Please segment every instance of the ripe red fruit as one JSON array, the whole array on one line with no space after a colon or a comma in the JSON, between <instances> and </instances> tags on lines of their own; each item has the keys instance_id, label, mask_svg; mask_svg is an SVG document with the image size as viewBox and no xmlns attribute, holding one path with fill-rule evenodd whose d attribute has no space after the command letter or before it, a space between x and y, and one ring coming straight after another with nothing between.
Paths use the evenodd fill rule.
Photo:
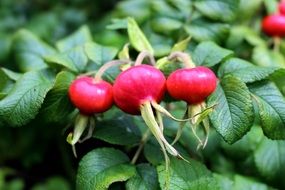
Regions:
<instances>
[{"instance_id":1,"label":"ripe red fruit","mask_svg":"<svg viewBox=\"0 0 285 190\"><path fill-rule=\"evenodd\" d=\"M270 15L265 17L262 22L262 28L265 33L270 36L278 37L282 37L285 36L285 16L275 14L277 15Z\"/></svg>"},{"instance_id":2,"label":"ripe red fruit","mask_svg":"<svg viewBox=\"0 0 285 190\"><path fill-rule=\"evenodd\" d=\"M284 0L280 2L278 6L279 10L279 13L285 15L285 1Z\"/></svg>"},{"instance_id":3,"label":"ripe red fruit","mask_svg":"<svg viewBox=\"0 0 285 190\"><path fill-rule=\"evenodd\" d=\"M215 75L209 68L201 66L197 66L199 67L188 69L179 69L172 73L170 75L167 80L166 85L167 83L167 89L170 95L174 98L178 100L183 100L187 102L189 104L196 104L200 103L206 99L215 89L216 87L217 79Z\"/></svg>"},{"instance_id":4,"label":"ripe red fruit","mask_svg":"<svg viewBox=\"0 0 285 190\"><path fill-rule=\"evenodd\" d=\"M107 82L102 80L100 81L95 81L94 78L88 77L80 77L75 80L72 83L69 88L69 96L71 101L74 105L74 106L78 108L82 114L89 115L96 113L101 113L107 110L111 107L113 102L113 98L112 85Z\"/></svg>"},{"instance_id":5,"label":"ripe red fruit","mask_svg":"<svg viewBox=\"0 0 285 190\"><path fill-rule=\"evenodd\" d=\"M114 100L117 106L125 112L131 114L135 115L140 114L140 108L143 103L148 102L154 101L158 103L160 102L165 92L166 88L165 84L166 80L162 72L152 66L146 65L137 65L139 66L134 66L123 72L117 77L114 83L113 88Z\"/></svg>"}]
</instances>

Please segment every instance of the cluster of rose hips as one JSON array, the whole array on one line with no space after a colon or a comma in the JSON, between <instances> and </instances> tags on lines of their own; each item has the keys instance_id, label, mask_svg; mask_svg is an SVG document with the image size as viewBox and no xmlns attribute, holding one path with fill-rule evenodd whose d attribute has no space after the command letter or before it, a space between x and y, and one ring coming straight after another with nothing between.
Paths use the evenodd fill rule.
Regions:
<instances>
[{"instance_id":1,"label":"cluster of rose hips","mask_svg":"<svg viewBox=\"0 0 285 190\"><path fill-rule=\"evenodd\" d=\"M114 85L103 80L101 76L106 69L117 63L116 61L112 61L104 65L99 69L94 78L89 76L80 76L75 79L70 86L69 91L69 96L71 101L74 105L80 111L78 125L75 129L74 133L70 135L69 142L73 145L80 140L80 136L82 135L86 125L89 123L88 118L92 118L95 114L104 112L111 108L113 104L126 113L133 115L141 115L149 129L156 139L164 152L165 158L167 152L175 156L181 157L172 145L168 143L163 134L163 123L160 113L164 114L180 122L184 122L188 119L176 119L164 108L159 104L167 91L174 99L186 101L191 108L201 108L190 116L193 116L206 107L204 101L216 88L217 79L215 75L209 68L202 66L195 67L190 61L188 54L181 52L175 52L170 55L168 59L180 58L185 61L185 67L172 72L167 78L155 65L142 64L142 60L146 56L150 57L151 62L155 62L153 56L143 51L138 57L134 65L121 72L114 81ZM188 111L192 113L190 107Z\"/></svg>"},{"instance_id":2,"label":"cluster of rose hips","mask_svg":"<svg viewBox=\"0 0 285 190\"><path fill-rule=\"evenodd\" d=\"M275 37L284 37L285 35L285 0L283 0L279 3L278 8L279 12L273 14L265 17L262 22L262 28L265 33L270 36Z\"/></svg>"}]
</instances>

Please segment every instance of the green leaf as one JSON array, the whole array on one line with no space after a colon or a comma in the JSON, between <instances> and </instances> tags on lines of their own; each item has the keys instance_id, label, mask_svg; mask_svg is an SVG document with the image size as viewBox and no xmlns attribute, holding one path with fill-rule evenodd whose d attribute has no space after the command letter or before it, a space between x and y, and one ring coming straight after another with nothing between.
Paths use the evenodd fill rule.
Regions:
<instances>
[{"instance_id":1,"label":"green leaf","mask_svg":"<svg viewBox=\"0 0 285 190\"><path fill-rule=\"evenodd\" d=\"M268 179L273 179L277 177L284 176L285 174L285 141L269 140L271 139L264 138L263 140L255 151L254 154L254 160L257 168L261 175L267 178Z\"/></svg>"},{"instance_id":2,"label":"green leaf","mask_svg":"<svg viewBox=\"0 0 285 190\"><path fill-rule=\"evenodd\" d=\"M88 42L92 42L92 37L91 33L89 29L86 25L83 26L79 28L79 29L69 36L61 40L56 43L56 47L62 52L64 52L71 49L77 47L75 46L80 46Z\"/></svg>"},{"instance_id":3,"label":"green leaf","mask_svg":"<svg viewBox=\"0 0 285 190\"><path fill-rule=\"evenodd\" d=\"M178 0L175 2L166 1L162 0L158 0L154 1L151 1L151 8L152 14L154 11L156 16L157 15L165 17L177 19L181 19L181 21L184 17L183 13L178 8L178 6L176 9L177 4L181 3L181 1L179 2ZM189 15L189 10L191 10L191 3L190 6L188 1L188 6L187 4L184 8L188 9L188 13Z\"/></svg>"},{"instance_id":4,"label":"green leaf","mask_svg":"<svg viewBox=\"0 0 285 190\"><path fill-rule=\"evenodd\" d=\"M12 38L10 34L0 33L0 61L1 61L5 60L8 56L9 55L12 42Z\"/></svg>"},{"instance_id":5,"label":"green leaf","mask_svg":"<svg viewBox=\"0 0 285 190\"><path fill-rule=\"evenodd\" d=\"M151 44L154 49L154 56L157 57L167 56L170 52L173 44L173 40L166 36L160 35L161 34L152 33L149 39Z\"/></svg>"},{"instance_id":6,"label":"green leaf","mask_svg":"<svg viewBox=\"0 0 285 190\"><path fill-rule=\"evenodd\" d=\"M265 46L260 46L255 48L254 47L252 56L253 62L257 65L267 67L280 67L285 68L285 60L283 55L279 52L270 50Z\"/></svg>"},{"instance_id":7,"label":"green leaf","mask_svg":"<svg viewBox=\"0 0 285 190\"><path fill-rule=\"evenodd\" d=\"M237 48L241 48L242 44L244 41L244 40L249 44L253 46L266 46L266 41L264 41L258 33L254 30L253 29L243 25L239 25L235 26L232 26L230 30L230 33L229 38L228 38L226 43L228 48L232 48L230 49Z\"/></svg>"},{"instance_id":8,"label":"green leaf","mask_svg":"<svg viewBox=\"0 0 285 190\"><path fill-rule=\"evenodd\" d=\"M271 188L270 188L264 184L247 177L244 177L239 175L235 175L234 178L234 185L233 190L243 190L247 189L248 190L271 190Z\"/></svg>"},{"instance_id":9,"label":"green leaf","mask_svg":"<svg viewBox=\"0 0 285 190\"><path fill-rule=\"evenodd\" d=\"M215 179L212 175L211 173L205 166L198 162L194 160L189 160L190 164L184 161L173 158L171 160L170 169L169 167L170 182L169 189L174 190L185 190L194 189L213 190L217 190L220 188L219 187ZM161 165L157 167L159 181L161 189L164 189L166 183L166 176L168 175L165 170L165 165Z\"/></svg>"},{"instance_id":10,"label":"green leaf","mask_svg":"<svg viewBox=\"0 0 285 190\"><path fill-rule=\"evenodd\" d=\"M1 67L0 72L0 92L4 92L6 87L8 86L10 82L9 78L6 74L2 69Z\"/></svg>"},{"instance_id":11,"label":"green leaf","mask_svg":"<svg viewBox=\"0 0 285 190\"><path fill-rule=\"evenodd\" d=\"M153 30L156 32L162 33L169 34L174 31L180 29L183 25L184 24L180 21L176 19L165 17L159 17L151 20L151 25Z\"/></svg>"},{"instance_id":12,"label":"green leaf","mask_svg":"<svg viewBox=\"0 0 285 190\"><path fill-rule=\"evenodd\" d=\"M8 94L4 92L0 92L0 100L4 99L7 95ZM0 122L0 127L1 125L1 120Z\"/></svg>"},{"instance_id":13,"label":"green leaf","mask_svg":"<svg viewBox=\"0 0 285 190\"><path fill-rule=\"evenodd\" d=\"M162 161L163 163L164 158L160 147L156 140L154 138L150 138L146 144L145 143L144 150L144 156L146 157L147 161L156 166L156 165L161 164Z\"/></svg>"},{"instance_id":14,"label":"green leaf","mask_svg":"<svg viewBox=\"0 0 285 190\"><path fill-rule=\"evenodd\" d=\"M84 45L85 52L86 54L89 59L93 61L98 65L102 65L108 61L112 60L116 55L118 53L118 49L117 49L113 47L103 46L96 43L88 43Z\"/></svg>"},{"instance_id":15,"label":"green leaf","mask_svg":"<svg viewBox=\"0 0 285 190\"><path fill-rule=\"evenodd\" d=\"M231 58L224 62L219 69L219 73L218 71L220 77L230 74L240 79L245 83L249 83L262 80L263 79L267 78L272 74L280 68L276 67L262 67L256 66L248 62L241 59L235 58Z\"/></svg>"},{"instance_id":16,"label":"green leaf","mask_svg":"<svg viewBox=\"0 0 285 190\"><path fill-rule=\"evenodd\" d=\"M229 58L229 59L222 63L220 67L219 66L218 75L220 77L226 76L228 74L233 74L234 72L234 71L246 68L253 66L252 63L249 62L245 60L237 58Z\"/></svg>"},{"instance_id":17,"label":"green leaf","mask_svg":"<svg viewBox=\"0 0 285 190\"><path fill-rule=\"evenodd\" d=\"M236 18L236 13L238 8L239 2L239 0L230 1L228 0L199 0L201 1L196 1L194 4L197 9L204 15L211 19L225 21L225 22L232 21Z\"/></svg>"},{"instance_id":18,"label":"green leaf","mask_svg":"<svg viewBox=\"0 0 285 190\"><path fill-rule=\"evenodd\" d=\"M140 132L139 131L133 122L132 118L129 117L125 115L124 115L115 119L103 121L104 122L97 123L96 128L94 135L95 138L99 139L112 144L121 145L127 145L131 146L139 143L141 138Z\"/></svg>"},{"instance_id":19,"label":"green leaf","mask_svg":"<svg viewBox=\"0 0 285 190\"><path fill-rule=\"evenodd\" d=\"M63 72L58 73L56 77L54 85L50 91L47 94L41 110L40 112L44 117L42 118L48 122L60 122L69 114L74 110L74 108L71 103L68 96L68 91L70 84L73 80L75 77L73 74L66 71L61 71Z\"/></svg>"},{"instance_id":20,"label":"green leaf","mask_svg":"<svg viewBox=\"0 0 285 190\"><path fill-rule=\"evenodd\" d=\"M171 13L175 15L174 18L190 18L191 16L191 14L193 10L193 3L194 3L193 1L183 0L170 0L169 2L168 0L170 8L172 6L176 8L175 11L171 11L173 12ZM177 12L180 15L178 16L177 17ZM166 2L167 2L167 1L163 1Z\"/></svg>"},{"instance_id":21,"label":"green leaf","mask_svg":"<svg viewBox=\"0 0 285 190\"><path fill-rule=\"evenodd\" d=\"M129 50L129 44L127 44L129 43L125 44L123 48L119 51L118 56L119 59L130 59Z\"/></svg>"},{"instance_id":22,"label":"green leaf","mask_svg":"<svg viewBox=\"0 0 285 190\"><path fill-rule=\"evenodd\" d=\"M128 29L127 27L128 34L130 41L131 45L138 51L147 51L152 54L154 54L154 51L151 45L144 34L141 30L136 22L133 18L128 18Z\"/></svg>"},{"instance_id":23,"label":"green leaf","mask_svg":"<svg viewBox=\"0 0 285 190\"><path fill-rule=\"evenodd\" d=\"M68 50L63 53L58 53L48 56L45 57L45 61L50 65L53 66L57 66L59 65L69 69L70 71L77 72L81 72L85 70L88 60L87 56L85 54L84 49L82 46L78 46L74 48Z\"/></svg>"},{"instance_id":24,"label":"green leaf","mask_svg":"<svg viewBox=\"0 0 285 190\"><path fill-rule=\"evenodd\" d=\"M4 185L3 189L6 190L24 190L25 186L25 183L23 179L16 178L11 180L10 180L4 184ZM0 186L1 188L1 184Z\"/></svg>"},{"instance_id":25,"label":"green leaf","mask_svg":"<svg viewBox=\"0 0 285 190\"><path fill-rule=\"evenodd\" d=\"M221 189L219 190L230 190L230 189L232 190L233 188L233 181L232 181L228 178L225 176L218 174L214 173L214 175L213 173L214 177L219 184L219 185Z\"/></svg>"},{"instance_id":26,"label":"green leaf","mask_svg":"<svg viewBox=\"0 0 285 190\"><path fill-rule=\"evenodd\" d=\"M250 20L253 16L260 8L260 7L263 2L263 0L256 0L252 1L244 0L240 0L239 4L238 13L237 11L238 16L237 19L240 20Z\"/></svg>"},{"instance_id":27,"label":"green leaf","mask_svg":"<svg viewBox=\"0 0 285 190\"><path fill-rule=\"evenodd\" d=\"M198 65L202 65L204 66L211 67L221 62L230 56L234 55L233 54L233 52L231 50L225 49L219 46L213 42L207 41L199 44L194 51L193 55L192 56L194 63Z\"/></svg>"},{"instance_id":28,"label":"green leaf","mask_svg":"<svg viewBox=\"0 0 285 190\"><path fill-rule=\"evenodd\" d=\"M10 70L4 68L0 68L0 100L1 100L6 97L9 92L13 87L14 85L14 81L10 79L10 78L6 71L8 71L9 73Z\"/></svg>"},{"instance_id":29,"label":"green leaf","mask_svg":"<svg viewBox=\"0 0 285 190\"><path fill-rule=\"evenodd\" d=\"M268 14L272 14L276 13L278 4L278 0L263 0L265 5L266 10Z\"/></svg>"},{"instance_id":30,"label":"green leaf","mask_svg":"<svg viewBox=\"0 0 285 190\"><path fill-rule=\"evenodd\" d=\"M223 176L219 174L214 174L214 176L216 179L220 184L221 190L261 190L272 190L274 189L269 187L265 184L257 181L255 179L239 175L235 175L233 181L229 179L225 176Z\"/></svg>"},{"instance_id":31,"label":"green leaf","mask_svg":"<svg viewBox=\"0 0 285 190\"><path fill-rule=\"evenodd\" d=\"M254 116L254 112L251 98L250 93L246 85L239 79L233 76L228 76L224 77L218 85L216 91L210 96L208 100L208 104L211 105L218 104L210 115L211 122L215 128L225 141L231 144L242 138L249 130L253 123Z\"/></svg>"},{"instance_id":32,"label":"green leaf","mask_svg":"<svg viewBox=\"0 0 285 190\"><path fill-rule=\"evenodd\" d=\"M34 70L39 70L47 67L46 63L45 63L43 57L51 54L55 54L55 50L51 47L42 41L36 36L32 33L27 30L23 29L16 33L13 43L13 48L18 66L20 70L24 72Z\"/></svg>"},{"instance_id":33,"label":"green leaf","mask_svg":"<svg viewBox=\"0 0 285 190\"><path fill-rule=\"evenodd\" d=\"M129 190L158 190L159 185L158 182L158 177L156 171L156 169L152 166L148 164L139 164L137 167L137 171L136 175L129 179L127 183L126 184L126 189Z\"/></svg>"},{"instance_id":34,"label":"green leaf","mask_svg":"<svg viewBox=\"0 0 285 190\"><path fill-rule=\"evenodd\" d=\"M1 69L5 74L8 78L14 81L18 80L22 75L22 74L15 72L11 70L5 68L1 68Z\"/></svg>"},{"instance_id":35,"label":"green leaf","mask_svg":"<svg viewBox=\"0 0 285 190\"><path fill-rule=\"evenodd\" d=\"M140 0L132 1L134 0L124 0L126 1L121 1L118 3L116 13L122 17L128 17L126 16L132 17L138 21L140 23L145 20L148 19L152 12L150 9L150 1Z\"/></svg>"},{"instance_id":36,"label":"green leaf","mask_svg":"<svg viewBox=\"0 0 285 190\"><path fill-rule=\"evenodd\" d=\"M53 40L55 36L55 33L61 23L62 20L57 18L59 17L58 16L56 12L52 11L45 11L40 13L35 16L31 17L28 21L28 23L24 27L31 31L36 35L40 37L49 41Z\"/></svg>"},{"instance_id":37,"label":"green leaf","mask_svg":"<svg viewBox=\"0 0 285 190\"><path fill-rule=\"evenodd\" d=\"M175 65L170 63L173 63L168 59L169 58L165 56L161 58L156 61L156 67L162 71L163 71L163 73L167 76L173 71L176 69L170 70L173 68L169 69L168 69L169 67ZM177 65L180 66L177 63L176 68L177 66Z\"/></svg>"},{"instance_id":38,"label":"green leaf","mask_svg":"<svg viewBox=\"0 0 285 190\"><path fill-rule=\"evenodd\" d=\"M227 156L229 156L236 160L243 161L249 158L257 148L264 136L262 130L260 126L253 126L247 134L241 139L235 143L231 145L230 145L226 143L222 143L222 147L223 149L227 154Z\"/></svg>"},{"instance_id":39,"label":"green leaf","mask_svg":"<svg viewBox=\"0 0 285 190\"><path fill-rule=\"evenodd\" d=\"M257 103L259 111L260 119L262 128L264 133L268 138L275 139L285 139L285 100L283 96L274 83L265 81L258 83L251 86L250 85L250 90L254 95L254 99Z\"/></svg>"},{"instance_id":40,"label":"green leaf","mask_svg":"<svg viewBox=\"0 0 285 190\"><path fill-rule=\"evenodd\" d=\"M135 175L135 167L129 164L128 165L129 159L123 152L112 148L99 148L101 149L96 149L90 152L82 158L79 164L79 167L77 175L76 188L78 190L96 190L98 189L103 190L107 190L108 188L113 182L124 181L128 180L131 177Z\"/></svg>"},{"instance_id":41,"label":"green leaf","mask_svg":"<svg viewBox=\"0 0 285 190\"><path fill-rule=\"evenodd\" d=\"M221 44L227 37L229 33L229 29L230 29L228 24L220 23L215 23L200 19L195 19L197 20L194 20L189 24L184 27L186 32L191 36L193 37L193 39L199 42L204 41L213 41L219 44Z\"/></svg>"},{"instance_id":42,"label":"green leaf","mask_svg":"<svg viewBox=\"0 0 285 190\"><path fill-rule=\"evenodd\" d=\"M107 24L107 29L114 30L123 29L127 29L128 25L128 19L126 18L122 19L112 19L111 21L112 23L108 25Z\"/></svg>"},{"instance_id":43,"label":"green leaf","mask_svg":"<svg viewBox=\"0 0 285 190\"><path fill-rule=\"evenodd\" d=\"M178 42L179 43L174 44L174 45L171 50L171 52L179 51L183 51L186 50L191 38L190 36L188 37L183 40Z\"/></svg>"},{"instance_id":44,"label":"green leaf","mask_svg":"<svg viewBox=\"0 0 285 190\"><path fill-rule=\"evenodd\" d=\"M52 177L50 178L46 181L43 183L37 184L30 190L53 190L58 189L63 190L67 190L71 189L69 184L68 183L64 178L58 177Z\"/></svg>"},{"instance_id":45,"label":"green leaf","mask_svg":"<svg viewBox=\"0 0 285 190\"><path fill-rule=\"evenodd\" d=\"M270 80L274 82L284 96L285 94L285 69L279 69L270 76Z\"/></svg>"},{"instance_id":46,"label":"green leaf","mask_svg":"<svg viewBox=\"0 0 285 190\"><path fill-rule=\"evenodd\" d=\"M36 116L42 104L47 93L52 86L52 82L48 80L44 74L40 72L36 72L32 71L25 74L17 81L13 89L9 93L7 97L0 101L0 118L6 123L11 126L19 126L23 125L27 123Z\"/></svg>"}]
</instances>

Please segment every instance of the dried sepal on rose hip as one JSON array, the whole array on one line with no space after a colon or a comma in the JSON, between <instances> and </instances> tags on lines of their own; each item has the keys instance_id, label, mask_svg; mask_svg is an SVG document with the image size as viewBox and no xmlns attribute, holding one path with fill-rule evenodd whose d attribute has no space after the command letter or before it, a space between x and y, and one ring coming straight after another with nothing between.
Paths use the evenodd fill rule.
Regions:
<instances>
[{"instance_id":1,"label":"dried sepal on rose hip","mask_svg":"<svg viewBox=\"0 0 285 190\"><path fill-rule=\"evenodd\" d=\"M147 56L152 57L151 55L145 52L139 53L139 55L135 63L135 65L129 68L118 75L113 85L113 92L115 104L123 111L129 114L136 115L141 115L146 124L151 132L154 136L160 145L164 154L166 163L166 167L168 167L168 159L167 152L174 156L182 158L176 149L168 143L163 133L163 125L161 117L161 113L162 113L178 121L184 121L175 118L161 106L159 105L165 93L166 89L166 79L163 73L158 69L150 65L142 64L143 57Z\"/></svg>"},{"instance_id":2,"label":"dried sepal on rose hip","mask_svg":"<svg viewBox=\"0 0 285 190\"><path fill-rule=\"evenodd\" d=\"M170 61L175 58L179 58L185 63L185 68L181 68L173 72L168 76L166 84L168 93L175 99L184 101L188 104L186 113L188 114L188 117L192 118L191 123L191 128L199 143L198 147L203 146L203 147L207 144L209 123L207 116L209 114L213 107L206 108L205 99L211 94L215 91L217 83L217 78L214 72L210 69L206 67L202 66L196 67L188 54L181 52L173 52L169 57ZM207 136L204 142L200 139L196 133L196 127L203 121L203 122ZM180 137L183 125L182 124L173 143L175 143Z\"/></svg>"},{"instance_id":3,"label":"dried sepal on rose hip","mask_svg":"<svg viewBox=\"0 0 285 190\"><path fill-rule=\"evenodd\" d=\"M77 142L81 142L91 137L95 126L95 120L94 115L99 113L103 113L111 108L113 104L113 88L111 84L103 80L101 76L102 76L106 69L113 66L113 65L125 63L124 61L115 60L105 64L98 71L94 77L86 76L80 76L75 79L71 84L69 88L68 93L70 100L75 107L79 110L79 114L77 114L75 121L75 126L73 132L68 135L67 140L73 147ZM90 128L89 129L87 134L82 140L81 137L84 132L86 128Z\"/></svg>"}]
</instances>

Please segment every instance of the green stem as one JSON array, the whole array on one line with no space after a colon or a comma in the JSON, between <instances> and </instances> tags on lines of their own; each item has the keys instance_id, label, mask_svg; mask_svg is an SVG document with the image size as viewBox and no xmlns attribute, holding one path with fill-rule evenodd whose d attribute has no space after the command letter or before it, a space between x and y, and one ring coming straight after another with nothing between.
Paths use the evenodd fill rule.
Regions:
<instances>
[{"instance_id":1,"label":"green stem","mask_svg":"<svg viewBox=\"0 0 285 190\"><path fill-rule=\"evenodd\" d=\"M142 64L143 60L147 57L149 58L150 62L151 65L155 66L155 60L152 54L151 54L147 51L142 51L137 57L136 62L135 60L134 66L137 66Z\"/></svg>"},{"instance_id":2,"label":"green stem","mask_svg":"<svg viewBox=\"0 0 285 190\"><path fill-rule=\"evenodd\" d=\"M273 49L275 52L279 52L280 51L281 39L280 37L274 37L273 40L273 47L274 45Z\"/></svg>"},{"instance_id":3,"label":"green stem","mask_svg":"<svg viewBox=\"0 0 285 190\"><path fill-rule=\"evenodd\" d=\"M94 71L90 71L85 73L80 74L78 77L83 76L88 76L93 75L97 73L97 70L92 70Z\"/></svg>"},{"instance_id":4,"label":"green stem","mask_svg":"<svg viewBox=\"0 0 285 190\"><path fill-rule=\"evenodd\" d=\"M150 135L150 130L148 129L144 134L142 137L140 144L131 162L133 164L135 164L142 150Z\"/></svg>"},{"instance_id":5,"label":"green stem","mask_svg":"<svg viewBox=\"0 0 285 190\"><path fill-rule=\"evenodd\" d=\"M113 60L111 61L106 63L101 67L100 68L96 74L94 78L94 81L97 82L102 80L102 77L106 70L116 65L125 64L129 63L131 61L129 60Z\"/></svg>"},{"instance_id":6,"label":"green stem","mask_svg":"<svg viewBox=\"0 0 285 190\"><path fill-rule=\"evenodd\" d=\"M185 66L185 68L194 68L196 67L190 56L186 53L178 51L174 52L172 52L168 57L169 60L171 60L179 58L181 59Z\"/></svg>"}]
</instances>

